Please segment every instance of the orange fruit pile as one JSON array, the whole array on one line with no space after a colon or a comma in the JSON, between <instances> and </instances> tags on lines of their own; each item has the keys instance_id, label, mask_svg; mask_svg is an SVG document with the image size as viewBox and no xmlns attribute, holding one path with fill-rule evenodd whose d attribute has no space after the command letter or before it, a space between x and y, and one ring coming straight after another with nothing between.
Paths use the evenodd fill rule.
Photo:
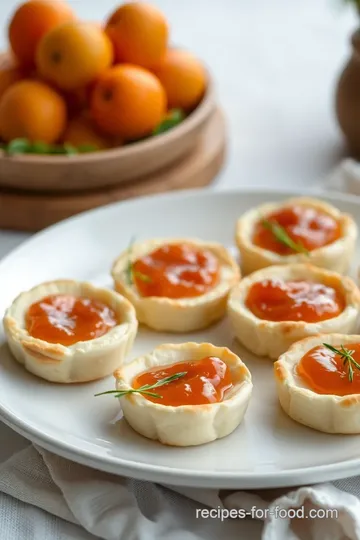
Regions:
<instances>
[{"instance_id":1,"label":"orange fruit pile","mask_svg":"<svg viewBox=\"0 0 360 540\"><path fill-rule=\"evenodd\" d=\"M190 53L169 47L169 25L163 13L156 7L144 2L130 2L117 7L103 24L81 21L64 0L28 0L17 8L10 21L8 29L10 52L0 60L0 139L7 143L17 138L25 138L32 142L55 144L68 143L77 148L86 144L100 150L155 134L172 109L179 109L186 115L199 104L206 89L206 72L200 61Z\"/></svg>"}]
</instances>

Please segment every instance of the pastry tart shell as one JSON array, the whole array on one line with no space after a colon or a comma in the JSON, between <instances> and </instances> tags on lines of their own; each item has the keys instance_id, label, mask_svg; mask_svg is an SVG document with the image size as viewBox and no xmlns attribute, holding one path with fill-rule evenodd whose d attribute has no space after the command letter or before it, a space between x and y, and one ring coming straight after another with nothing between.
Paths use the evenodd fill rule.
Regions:
<instances>
[{"instance_id":1,"label":"pastry tart shell","mask_svg":"<svg viewBox=\"0 0 360 540\"><path fill-rule=\"evenodd\" d=\"M138 321L157 331L165 331L177 333L189 332L205 328L223 317L226 311L226 304L229 291L240 279L239 267L224 246L220 244L191 239L153 239L132 245L131 255L128 250L122 253L113 264L112 273L116 290L127 298L134 306L136 310ZM191 298L174 299L163 297L142 297L138 292L136 285L129 283L127 272L130 257L134 261L165 244L176 244L184 243L195 248L207 250L213 253L217 258L220 264L220 279L218 285L203 295Z\"/></svg>"},{"instance_id":2,"label":"pastry tart shell","mask_svg":"<svg viewBox=\"0 0 360 540\"><path fill-rule=\"evenodd\" d=\"M353 219L350 215L342 213L332 205L319 200L307 197L299 197L280 202L264 204L247 212L237 221L236 230L236 243L241 255L241 268L245 275L265 267L272 265L302 263L309 263L319 267L343 274L348 271L353 253L358 233L357 226ZM294 205L311 207L327 214L335 219L340 223L342 234L340 238L332 243L310 251L309 254L297 253L285 256L276 253L253 244L252 238L255 225L262 218L276 211Z\"/></svg>"},{"instance_id":3,"label":"pastry tart shell","mask_svg":"<svg viewBox=\"0 0 360 540\"><path fill-rule=\"evenodd\" d=\"M353 434L360 433L360 394L352 394L344 396L318 394L306 386L295 372L296 366L301 359L308 351L324 342L337 346L360 342L360 335L326 334L307 338L296 343L274 363L274 372L280 404L285 413L297 422L326 433L341 434Z\"/></svg>"},{"instance_id":4,"label":"pastry tart shell","mask_svg":"<svg viewBox=\"0 0 360 540\"><path fill-rule=\"evenodd\" d=\"M167 406L150 401L141 395L136 393L121 397L120 402L124 416L133 429L149 439L158 440L163 444L175 446L192 446L207 443L226 436L233 432L243 419L251 396L252 385L250 372L240 358L226 348L216 347L210 344L185 343L176 345L172 344L161 345L149 354L138 358L115 372L117 390L126 390L131 388L131 383L135 376L144 371L160 366L164 366L184 361L201 359L208 356L216 356L220 358L227 364L231 371L234 386L226 395L224 400L218 403L212 403L200 405ZM161 394L159 386L157 391Z\"/></svg>"},{"instance_id":5,"label":"pastry tart shell","mask_svg":"<svg viewBox=\"0 0 360 540\"><path fill-rule=\"evenodd\" d=\"M3 322L10 349L16 360L30 372L46 380L59 383L74 383L90 381L102 378L111 374L123 363L133 344L137 331L138 325L134 308L129 301L113 291L101 288L97 288L88 283L83 283L71 280L58 280L41 284L26 292L21 293L6 311ZM103 302L114 310L121 322L102 336L88 341L80 341L70 346L51 343L32 337L25 328L25 315L30 305L52 294L68 294L86 297Z\"/></svg>"},{"instance_id":6,"label":"pastry tart shell","mask_svg":"<svg viewBox=\"0 0 360 540\"><path fill-rule=\"evenodd\" d=\"M360 292L356 285L350 278L307 264L294 264L286 266L272 266L258 271L244 278L232 291L229 297L228 306L229 316L237 339L249 350L259 356L265 356L276 359L288 349L294 342L319 333L354 333L357 328L360 310ZM336 288L343 293L345 300L345 308L338 316L314 323L309 323L302 321L283 321L277 322L260 319L253 314L246 306L246 299L252 285L257 282L273 278L279 278L287 281L292 280L307 280L322 283Z\"/></svg>"}]
</instances>

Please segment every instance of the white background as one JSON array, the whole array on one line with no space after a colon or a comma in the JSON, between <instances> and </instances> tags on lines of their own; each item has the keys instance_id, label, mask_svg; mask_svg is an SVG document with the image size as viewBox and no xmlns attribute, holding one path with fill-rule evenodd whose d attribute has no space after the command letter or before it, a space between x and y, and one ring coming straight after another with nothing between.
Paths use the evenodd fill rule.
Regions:
<instances>
[{"instance_id":1,"label":"white background","mask_svg":"<svg viewBox=\"0 0 360 540\"><path fill-rule=\"evenodd\" d=\"M334 117L333 102L336 80L350 51L349 36L356 27L356 18L351 9L343 6L341 0L159 0L154 2L164 10L171 24L173 42L189 48L209 65L217 85L219 100L227 116L229 140L229 152L227 164L217 183L217 187L223 189L245 185L282 186L310 186L329 171L344 154L343 142ZM70 0L80 16L92 20L100 20L114 8L113 0ZM0 257L22 241L28 235L0 231ZM0 445L0 460L10 453L20 441L0 425L0 440L6 440L6 445ZM13 0L0 0L0 27L5 28L6 22L17 2ZM0 38L2 48L6 47L5 31Z\"/></svg>"}]
</instances>

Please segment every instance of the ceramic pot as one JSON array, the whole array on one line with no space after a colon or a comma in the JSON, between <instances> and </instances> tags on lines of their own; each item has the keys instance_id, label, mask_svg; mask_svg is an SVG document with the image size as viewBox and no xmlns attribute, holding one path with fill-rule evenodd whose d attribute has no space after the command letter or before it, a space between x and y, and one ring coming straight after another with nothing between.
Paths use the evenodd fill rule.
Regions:
<instances>
[{"instance_id":1,"label":"ceramic pot","mask_svg":"<svg viewBox=\"0 0 360 540\"><path fill-rule=\"evenodd\" d=\"M336 112L339 124L342 131L345 136L351 152L354 156L360 158L360 29L353 34L351 41L352 43L352 54L340 77L337 88L336 97Z\"/></svg>"}]
</instances>

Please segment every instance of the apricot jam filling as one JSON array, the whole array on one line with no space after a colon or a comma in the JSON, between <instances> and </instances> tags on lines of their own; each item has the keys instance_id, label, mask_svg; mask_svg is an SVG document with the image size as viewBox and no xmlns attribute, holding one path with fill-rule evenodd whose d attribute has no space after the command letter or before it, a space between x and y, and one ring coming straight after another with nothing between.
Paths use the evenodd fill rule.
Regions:
<instances>
[{"instance_id":1,"label":"apricot jam filling","mask_svg":"<svg viewBox=\"0 0 360 540\"><path fill-rule=\"evenodd\" d=\"M155 296L175 299L200 296L213 288L219 282L220 268L219 261L210 251L196 248L186 244L167 244L136 260L132 265L132 270L134 281L139 292L143 297Z\"/></svg>"},{"instance_id":2,"label":"apricot jam filling","mask_svg":"<svg viewBox=\"0 0 360 540\"><path fill-rule=\"evenodd\" d=\"M303 321L311 323L322 321L338 316L345 309L345 300L343 294L336 288L319 283L307 281L286 281L279 279L269 279L257 282L252 285L245 301L246 307L257 317L265 320L278 322L283 321Z\"/></svg>"},{"instance_id":3,"label":"apricot jam filling","mask_svg":"<svg viewBox=\"0 0 360 540\"><path fill-rule=\"evenodd\" d=\"M301 379L310 389L319 394L328 394L342 396L356 393L360 393L360 370L356 368L351 369L352 375L349 377L349 367L343 356L329 349L324 345L315 347L306 353L301 359L297 366L296 371L298 375ZM360 344L351 344L346 346L346 350L350 351L353 359L359 364L360 362ZM341 345L335 347L341 351Z\"/></svg>"},{"instance_id":4,"label":"apricot jam filling","mask_svg":"<svg viewBox=\"0 0 360 540\"><path fill-rule=\"evenodd\" d=\"M338 221L328 214L314 208L295 205L296 206L285 207L267 216L265 221L280 225L291 240L309 251L325 246L339 239L341 235L341 227ZM276 237L271 229L265 226L263 219L260 219L255 226L253 237L253 243L258 246L281 255L289 255L294 254L294 250Z\"/></svg>"},{"instance_id":5,"label":"apricot jam filling","mask_svg":"<svg viewBox=\"0 0 360 540\"><path fill-rule=\"evenodd\" d=\"M148 400L164 405L172 406L191 405L199 405L220 402L224 399L225 394L233 385L230 369L219 357L209 356L196 361L181 362L164 367L152 369L142 373L135 378L132 383L132 388L137 389L147 384L152 385L158 381L172 376L178 373L186 373L180 378L151 390L159 394L160 398L144 395Z\"/></svg>"},{"instance_id":6,"label":"apricot jam filling","mask_svg":"<svg viewBox=\"0 0 360 540\"><path fill-rule=\"evenodd\" d=\"M31 336L52 343L58 343L67 346L72 345L80 341L88 341L99 337L105 334L112 328L118 324L115 312L107 305L99 301L84 297L77 297L72 295L62 294L48 296L30 306L25 316L26 329Z\"/></svg>"}]
</instances>

